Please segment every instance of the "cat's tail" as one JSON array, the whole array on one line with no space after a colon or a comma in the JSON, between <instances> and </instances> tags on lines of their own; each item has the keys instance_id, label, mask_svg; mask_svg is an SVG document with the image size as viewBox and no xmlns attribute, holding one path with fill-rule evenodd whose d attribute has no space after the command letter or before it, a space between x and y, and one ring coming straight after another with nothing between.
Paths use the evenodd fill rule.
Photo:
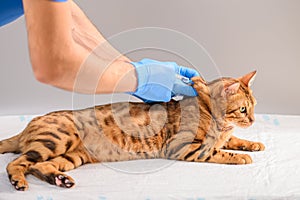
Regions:
<instances>
[{"instance_id":1,"label":"cat's tail","mask_svg":"<svg viewBox=\"0 0 300 200\"><path fill-rule=\"evenodd\" d=\"M20 134L15 136L14 136L10 138L0 141L0 152L1 154L6 153L16 153L20 152L19 143Z\"/></svg>"}]
</instances>

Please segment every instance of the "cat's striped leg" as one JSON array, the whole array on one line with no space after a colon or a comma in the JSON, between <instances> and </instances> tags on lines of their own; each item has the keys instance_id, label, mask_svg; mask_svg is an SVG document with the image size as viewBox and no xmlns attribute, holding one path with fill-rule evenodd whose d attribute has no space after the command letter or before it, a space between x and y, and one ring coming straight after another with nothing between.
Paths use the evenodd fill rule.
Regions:
<instances>
[{"instance_id":1,"label":"cat's striped leg","mask_svg":"<svg viewBox=\"0 0 300 200\"><path fill-rule=\"evenodd\" d=\"M25 174L27 174L27 172L31 165L33 165L36 163L47 159L49 157L45 154L41 154L37 151L33 150L29 150L13 161L8 164L7 168L7 172L11 183L15 188L17 190L23 191L28 189L28 184L25 178Z\"/></svg>"},{"instance_id":2,"label":"cat's striped leg","mask_svg":"<svg viewBox=\"0 0 300 200\"><path fill-rule=\"evenodd\" d=\"M29 172L30 173L44 181L48 182L48 183L62 187L69 188L74 186L75 184L73 178L63 173L62 172L71 170L86 163L91 162L90 158L85 152L81 151L73 151L47 161L38 163L30 167Z\"/></svg>"},{"instance_id":3,"label":"cat's striped leg","mask_svg":"<svg viewBox=\"0 0 300 200\"><path fill-rule=\"evenodd\" d=\"M186 148L185 153L181 154L183 156L173 157L173 159L188 161L195 162L207 162L223 164L248 164L252 163L252 160L250 156L246 154L240 154L227 152L217 149L213 149L213 151L209 148L206 149L206 145L201 144L199 145L194 144L189 146L189 148Z\"/></svg>"},{"instance_id":4,"label":"cat's striped leg","mask_svg":"<svg viewBox=\"0 0 300 200\"><path fill-rule=\"evenodd\" d=\"M221 150L215 149L214 150L211 155L208 156L205 160L205 162L217 163L224 164L251 164L252 162L252 160L250 156L246 154L241 154L226 152Z\"/></svg>"},{"instance_id":5,"label":"cat's striped leg","mask_svg":"<svg viewBox=\"0 0 300 200\"><path fill-rule=\"evenodd\" d=\"M231 136L231 137L228 141L224 146L223 148L226 149L238 150L253 151L262 151L266 148L265 147L262 143L258 142L254 142L238 138L237 137Z\"/></svg>"}]
</instances>

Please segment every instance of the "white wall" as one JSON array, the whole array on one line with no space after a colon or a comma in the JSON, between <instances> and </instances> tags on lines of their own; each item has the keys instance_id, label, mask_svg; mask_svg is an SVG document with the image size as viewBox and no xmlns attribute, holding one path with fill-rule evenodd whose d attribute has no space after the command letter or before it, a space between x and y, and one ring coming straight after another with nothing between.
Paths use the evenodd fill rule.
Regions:
<instances>
[{"instance_id":1,"label":"white wall","mask_svg":"<svg viewBox=\"0 0 300 200\"><path fill-rule=\"evenodd\" d=\"M298 81L300 73L300 1L296 0L228 0L224 1L210 0L193 0L185 1L167 0L161 1L157 0L147 1L134 0L128 1L117 0L103 1L87 0L83 1L76 1L85 11L88 16L104 35L108 37L125 30L140 27L151 26L168 28L176 30L188 35L204 46L216 63L222 75L237 77L254 69L258 70L257 78L253 87L254 93L258 100L257 113L300 114L300 91ZM1 93L0 104L0 115L9 114L44 113L52 110L72 108L72 93L64 91L39 83L34 79L28 57L24 20L23 18L12 24L0 28L0 89ZM108 102L109 96L98 95L97 99L101 102ZM138 59L142 56L150 57L146 55L132 55L132 59ZM161 54L158 59L164 59Z\"/></svg>"}]
</instances>

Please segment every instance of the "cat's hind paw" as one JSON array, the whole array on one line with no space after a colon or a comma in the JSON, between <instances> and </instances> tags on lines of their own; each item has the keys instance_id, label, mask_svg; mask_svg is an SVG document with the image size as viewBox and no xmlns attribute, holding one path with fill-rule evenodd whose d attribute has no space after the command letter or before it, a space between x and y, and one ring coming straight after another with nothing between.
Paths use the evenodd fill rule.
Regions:
<instances>
[{"instance_id":1,"label":"cat's hind paw","mask_svg":"<svg viewBox=\"0 0 300 200\"><path fill-rule=\"evenodd\" d=\"M55 179L55 184L60 187L69 188L73 187L75 184L74 180L70 177L62 174L60 174L56 176Z\"/></svg>"},{"instance_id":2,"label":"cat's hind paw","mask_svg":"<svg viewBox=\"0 0 300 200\"><path fill-rule=\"evenodd\" d=\"M21 191L26 191L28 188L28 184L26 180L22 178L21 179L11 178L10 177L10 181L12 185L13 185L16 190Z\"/></svg>"}]
</instances>

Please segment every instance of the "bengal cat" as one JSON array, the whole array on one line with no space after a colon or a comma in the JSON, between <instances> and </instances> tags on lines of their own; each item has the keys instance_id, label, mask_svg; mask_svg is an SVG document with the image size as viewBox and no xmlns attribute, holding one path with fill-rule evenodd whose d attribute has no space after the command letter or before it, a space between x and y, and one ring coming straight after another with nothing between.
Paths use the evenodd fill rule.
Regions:
<instances>
[{"instance_id":1,"label":"bengal cat","mask_svg":"<svg viewBox=\"0 0 300 200\"><path fill-rule=\"evenodd\" d=\"M227 164L248 164L253 162L249 155L233 153L221 150L226 149L254 151L261 151L265 148L262 143L248 141L232 136L233 126L248 127L254 122L254 107L256 102L249 87L256 73L255 71L237 79L229 78L221 78L208 83L199 77L192 78L193 86L198 93L197 97L186 98L180 101L171 101L167 103L146 104L142 103L131 103L125 102L99 106L82 110L70 111L58 111L34 118L20 134L0 142L0 153L14 152L22 154L7 165L7 171L11 184L18 190L28 190L28 185L24 175L31 174L51 184L68 188L74 186L74 180L62 172L70 170L87 163L119 161L138 159L163 158L186 161L220 163Z\"/></svg>"}]
</instances>

